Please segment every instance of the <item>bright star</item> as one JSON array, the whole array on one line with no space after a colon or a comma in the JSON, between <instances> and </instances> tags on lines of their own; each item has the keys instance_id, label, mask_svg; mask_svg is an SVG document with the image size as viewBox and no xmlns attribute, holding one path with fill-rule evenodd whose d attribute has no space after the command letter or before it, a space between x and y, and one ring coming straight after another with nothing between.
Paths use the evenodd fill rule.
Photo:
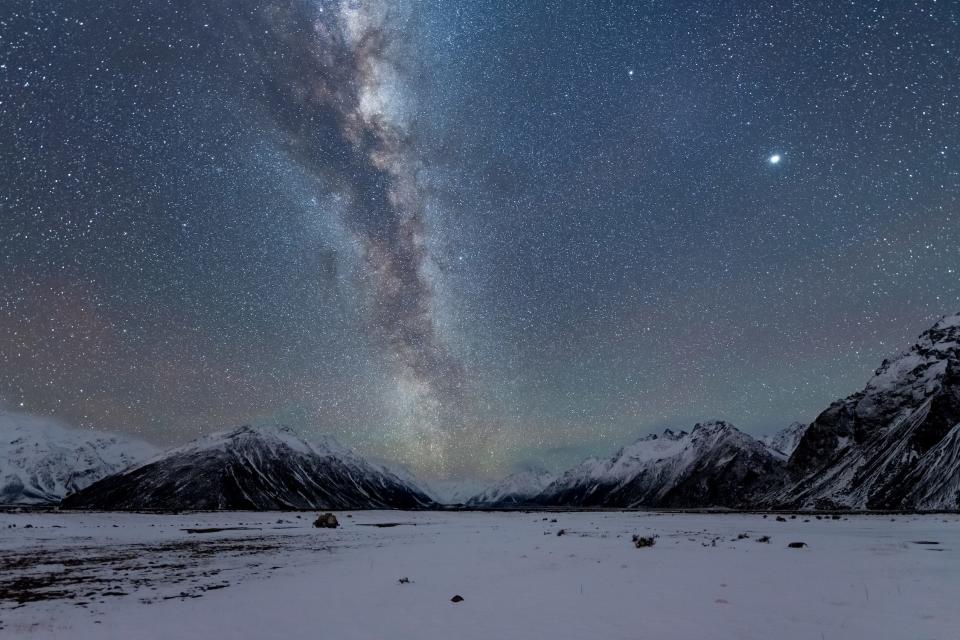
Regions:
<instances>
[{"instance_id":1,"label":"bright star","mask_svg":"<svg viewBox=\"0 0 960 640\"><path fill-rule=\"evenodd\" d=\"M774 165L779 163L782 159L780 154L774 154L769 157L769 163Z\"/></svg>"}]
</instances>

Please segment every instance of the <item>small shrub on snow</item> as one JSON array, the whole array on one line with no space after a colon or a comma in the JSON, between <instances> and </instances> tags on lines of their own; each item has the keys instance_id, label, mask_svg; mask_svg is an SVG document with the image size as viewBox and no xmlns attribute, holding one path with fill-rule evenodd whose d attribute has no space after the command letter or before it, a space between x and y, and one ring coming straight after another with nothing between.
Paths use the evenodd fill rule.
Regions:
<instances>
[{"instance_id":1,"label":"small shrub on snow","mask_svg":"<svg viewBox=\"0 0 960 640\"><path fill-rule=\"evenodd\" d=\"M636 534L632 536L632 540L636 548L642 548L651 547L655 545L657 536L641 536Z\"/></svg>"}]
</instances>

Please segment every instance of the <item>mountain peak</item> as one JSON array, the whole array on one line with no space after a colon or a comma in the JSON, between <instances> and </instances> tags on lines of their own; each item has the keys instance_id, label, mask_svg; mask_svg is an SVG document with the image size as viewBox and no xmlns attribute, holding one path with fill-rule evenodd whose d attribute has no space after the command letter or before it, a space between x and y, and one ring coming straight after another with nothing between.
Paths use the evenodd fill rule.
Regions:
<instances>
[{"instance_id":1,"label":"mountain peak","mask_svg":"<svg viewBox=\"0 0 960 640\"><path fill-rule=\"evenodd\" d=\"M732 424L722 420L714 420L701 423L696 423L693 428L691 434L705 434L724 433L733 431L740 432Z\"/></svg>"},{"instance_id":2,"label":"mountain peak","mask_svg":"<svg viewBox=\"0 0 960 640\"><path fill-rule=\"evenodd\" d=\"M774 455L761 444L729 423L717 420L697 424L690 433L668 431L663 437L647 436L620 450L609 460L587 461L567 472L548 487L534 500L537 504L618 507L696 507L719 506L733 507L745 504L755 491L766 487L765 482L778 480L783 474L784 457Z\"/></svg>"},{"instance_id":3,"label":"mountain peak","mask_svg":"<svg viewBox=\"0 0 960 640\"><path fill-rule=\"evenodd\" d=\"M932 327L930 331L954 331L960 333L960 312L952 314L948 314L944 316Z\"/></svg>"},{"instance_id":4,"label":"mountain peak","mask_svg":"<svg viewBox=\"0 0 960 640\"><path fill-rule=\"evenodd\" d=\"M256 427L245 425L208 435L164 454L143 465L100 481L64 501L64 506L71 508L148 509L256 509L361 508L416 508L431 504L430 499L415 485L341 447L331 439L319 438L315 446L292 429L284 427Z\"/></svg>"}]
</instances>

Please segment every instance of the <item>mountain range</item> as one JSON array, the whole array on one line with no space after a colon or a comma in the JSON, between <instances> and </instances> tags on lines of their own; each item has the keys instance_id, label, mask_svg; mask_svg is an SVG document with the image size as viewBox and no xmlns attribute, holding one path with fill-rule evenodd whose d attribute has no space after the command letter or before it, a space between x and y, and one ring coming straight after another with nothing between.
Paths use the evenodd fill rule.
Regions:
<instances>
[{"instance_id":1,"label":"mountain range","mask_svg":"<svg viewBox=\"0 0 960 640\"><path fill-rule=\"evenodd\" d=\"M668 431L639 439L607 459L590 459L565 472L522 505L544 506L628 508L688 508L723 507L734 508L960 510L960 314L946 316L922 334L913 346L891 359L883 361L864 389L832 404L810 424L794 423L776 434L756 439L725 422L698 423L689 433ZM486 506L508 506L493 500Z\"/></svg>"},{"instance_id":2,"label":"mountain range","mask_svg":"<svg viewBox=\"0 0 960 640\"><path fill-rule=\"evenodd\" d=\"M776 434L755 438L720 420L694 425L690 432L668 430L641 438L607 458L591 458L555 477L542 469L526 469L486 487L467 484L446 486L441 498L431 497L412 476L368 461L329 438L305 439L290 430L243 427L208 436L162 454L149 444L129 437L68 428L50 419L0 411L0 503L40 504L61 502L67 508L120 509L274 509L427 508L452 501L470 507L739 508L960 510L960 313L942 318L908 349L881 364L862 390L833 403L810 424L794 423Z\"/></svg>"}]
</instances>

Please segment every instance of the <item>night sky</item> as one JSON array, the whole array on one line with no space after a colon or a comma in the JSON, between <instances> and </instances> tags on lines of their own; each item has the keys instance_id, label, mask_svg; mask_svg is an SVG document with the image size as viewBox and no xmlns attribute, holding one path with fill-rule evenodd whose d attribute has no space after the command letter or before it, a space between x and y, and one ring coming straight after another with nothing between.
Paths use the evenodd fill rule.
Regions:
<instances>
[{"instance_id":1,"label":"night sky","mask_svg":"<svg viewBox=\"0 0 960 640\"><path fill-rule=\"evenodd\" d=\"M960 2L719 2L263 0L6 0L0 13L0 403L12 409L57 416L78 425L120 430L166 445L241 423L290 424L307 433L330 433L368 455L402 462L426 477L500 474L530 462L558 469L653 431L717 417L757 434L811 419L832 400L861 388L881 359L900 350L944 313L960 311Z\"/></svg>"}]
</instances>

